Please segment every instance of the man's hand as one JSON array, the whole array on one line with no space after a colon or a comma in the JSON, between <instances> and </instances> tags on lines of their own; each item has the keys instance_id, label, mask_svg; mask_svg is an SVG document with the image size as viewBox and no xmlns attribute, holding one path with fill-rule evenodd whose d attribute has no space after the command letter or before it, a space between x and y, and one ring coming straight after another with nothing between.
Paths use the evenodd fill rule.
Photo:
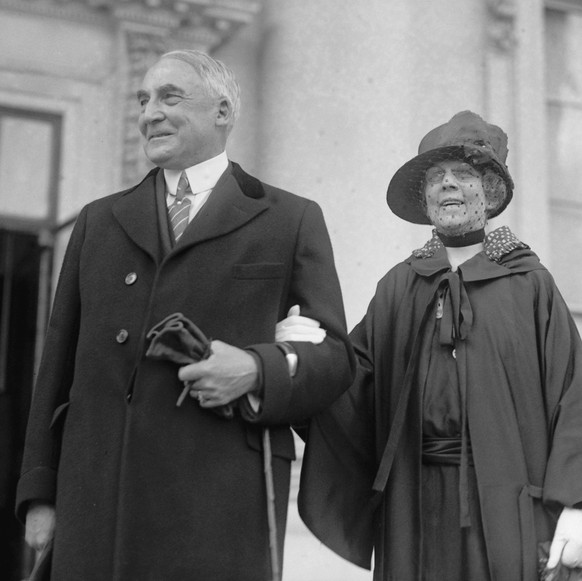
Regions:
<instances>
[{"instance_id":1,"label":"man's hand","mask_svg":"<svg viewBox=\"0 0 582 581\"><path fill-rule=\"evenodd\" d=\"M253 356L244 350L225 343L221 341L211 341L212 354L208 359L179 368L178 376L180 380L191 385L190 395L198 399L202 407L211 408L227 404L245 394L257 390L259 376L257 364Z\"/></svg>"},{"instance_id":2,"label":"man's hand","mask_svg":"<svg viewBox=\"0 0 582 581\"><path fill-rule=\"evenodd\" d=\"M320 327L320 323L316 320L306 317L300 316L300 309L299 305L293 305L288 312L287 318L277 323L276 328L276 342L293 341L303 341L318 344L322 342L326 336L326 331Z\"/></svg>"},{"instance_id":3,"label":"man's hand","mask_svg":"<svg viewBox=\"0 0 582 581\"><path fill-rule=\"evenodd\" d=\"M551 569L557 566L561 559L562 564L570 568L582 567L582 510L564 507L557 523L552 543L550 549L547 568Z\"/></svg>"},{"instance_id":4,"label":"man's hand","mask_svg":"<svg viewBox=\"0 0 582 581\"><path fill-rule=\"evenodd\" d=\"M49 504L35 502L31 504L26 516L25 533L25 539L28 545L37 551L41 551L54 536L56 523L56 515L54 507Z\"/></svg>"}]
</instances>

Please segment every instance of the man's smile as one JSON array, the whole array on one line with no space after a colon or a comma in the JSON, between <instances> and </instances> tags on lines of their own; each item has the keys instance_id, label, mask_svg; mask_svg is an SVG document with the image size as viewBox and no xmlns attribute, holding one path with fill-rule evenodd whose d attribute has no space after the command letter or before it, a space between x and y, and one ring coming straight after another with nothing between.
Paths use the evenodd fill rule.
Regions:
<instances>
[{"instance_id":1,"label":"man's smile","mask_svg":"<svg viewBox=\"0 0 582 581\"><path fill-rule=\"evenodd\" d=\"M152 133L148 135L148 141L151 141L156 139L160 139L172 136L173 134L174 133L166 132L155 132L157 133Z\"/></svg>"}]
</instances>

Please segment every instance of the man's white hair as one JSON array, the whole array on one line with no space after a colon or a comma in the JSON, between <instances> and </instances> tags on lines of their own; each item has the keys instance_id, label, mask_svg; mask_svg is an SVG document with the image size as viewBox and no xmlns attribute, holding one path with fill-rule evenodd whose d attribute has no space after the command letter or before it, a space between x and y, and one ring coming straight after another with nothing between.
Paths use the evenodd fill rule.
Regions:
<instances>
[{"instance_id":1,"label":"man's white hair","mask_svg":"<svg viewBox=\"0 0 582 581\"><path fill-rule=\"evenodd\" d=\"M230 130L236 121L240 111L240 87L233 72L222 62L201 51L192 49L182 49L164 53L161 58L170 58L182 61L193 67L201 79L210 96L214 97L225 98L230 104L232 111L232 119L229 129Z\"/></svg>"}]
</instances>

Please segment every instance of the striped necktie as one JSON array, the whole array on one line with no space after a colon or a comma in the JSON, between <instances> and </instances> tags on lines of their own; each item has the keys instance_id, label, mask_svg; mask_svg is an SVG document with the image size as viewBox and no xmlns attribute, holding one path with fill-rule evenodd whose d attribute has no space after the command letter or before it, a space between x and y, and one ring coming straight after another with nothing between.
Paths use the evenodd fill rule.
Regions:
<instances>
[{"instance_id":1,"label":"striped necktie","mask_svg":"<svg viewBox=\"0 0 582 581\"><path fill-rule=\"evenodd\" d=\"M175 198L175 200L169 208L169 216L173 231L175 242L178 242L189 222L189 214L191 202L189 198L185 197L186 192L192 194L187 177L185 172L182 172L179 180Z\"/></svg>"}]
</instances>

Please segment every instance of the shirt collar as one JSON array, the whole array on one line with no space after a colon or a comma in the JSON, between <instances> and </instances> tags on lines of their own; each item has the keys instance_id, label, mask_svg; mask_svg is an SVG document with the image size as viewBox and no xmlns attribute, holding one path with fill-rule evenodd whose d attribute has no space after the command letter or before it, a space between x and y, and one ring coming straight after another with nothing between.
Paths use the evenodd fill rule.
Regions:
<instances>
[{"instance_id":1,"label":"shirt collar","mask_svg":"<svg viewBox=\"0 0 582 581\"><path fill-rule=\"evenodd\" d=\"M182 171L186 172L192 193L195 194L212 189L216 184L221 176L228 167L228 159L225 151L220 154L184 170L174 170L164 169L164 176L167 190L170 194L175 195L179 179Z\"/></svg>"}]
</instances>

